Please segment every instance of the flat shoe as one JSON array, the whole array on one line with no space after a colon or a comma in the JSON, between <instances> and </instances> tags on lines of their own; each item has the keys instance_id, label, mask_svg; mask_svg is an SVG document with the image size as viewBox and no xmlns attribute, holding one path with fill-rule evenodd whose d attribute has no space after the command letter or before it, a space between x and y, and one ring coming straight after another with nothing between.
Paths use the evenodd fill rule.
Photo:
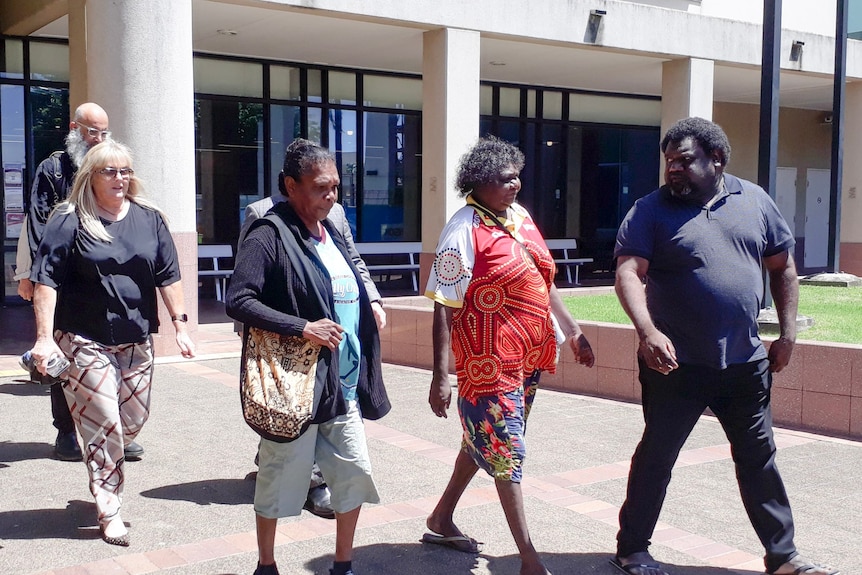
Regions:
<instances>
[{"instance_id":1,"label":"flat shoe","mask_svg":"<svg viewBox=\"0 0 862 575\"><path fill-rule=\"evenodd\" d=\"M623 566L618 557L610 558L610 563L620 571L628 575L670 575L661 568L659 564L655 563L631 563Z\"/></svg>"},{"instance_id":2,"label":"flat shoe","mask_svg":"<svg viewBox=\"0 0 862 575\"><path fill-rule=\"evenodd\" d=\"M463 552L475 554L479 553L483 544L465 535L449 536L445 536L434 533L428 532L422 535L421 541L424 543L439 545Z\"/></svg>"},{"instance_id":3,"label":"flat shoe","mask_svg":"<svg viewBox=\"0 0 862 575\"><path fill-rule=\"evenodd\" d=\"M110 537L106 535L103 527L100 527L100 531L101 537L105 542L111 545L126 547L130 546L130 538L128 533L125 534L119 537Z\"/></svg>"}]
</instances>

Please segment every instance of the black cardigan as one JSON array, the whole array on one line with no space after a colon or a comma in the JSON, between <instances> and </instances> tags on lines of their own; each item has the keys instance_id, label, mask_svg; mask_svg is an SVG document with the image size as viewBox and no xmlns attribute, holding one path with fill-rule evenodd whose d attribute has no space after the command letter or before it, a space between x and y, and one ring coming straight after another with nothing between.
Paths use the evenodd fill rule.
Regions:
<instances>
[{"instance_id":1,"label":"black cardigan","mask_svg":"<svg viewBox=\"0 0 862 575\"><path fill-rule=\"evenodd\" d=\"M287 335L301 336L306 323L326 317L335 321L331 278L313 246L309 232L288 202L280 202L268 213L273 217L280 217L290 232L286 242L293 251L293 262L301 262L298 268L293 265L275 224L266 217L256 221L238 250L234 270L226 296L226 311L229 316L247 325ZM325 219L323 224L355 274L360 292L360 315L359 334L361 358L357 395L362 417L374 420L385 416L391 408L382 378L379 336L367 292L359 274L348 255L343 236ZM323 423L346 413L347 407L342 395L339 374L338 355L323 347L318 358L317 383L323 385L323 392L312 423ZM244 330L243 353L247 344L248 330Z\"/></svg>"}]
</instances>

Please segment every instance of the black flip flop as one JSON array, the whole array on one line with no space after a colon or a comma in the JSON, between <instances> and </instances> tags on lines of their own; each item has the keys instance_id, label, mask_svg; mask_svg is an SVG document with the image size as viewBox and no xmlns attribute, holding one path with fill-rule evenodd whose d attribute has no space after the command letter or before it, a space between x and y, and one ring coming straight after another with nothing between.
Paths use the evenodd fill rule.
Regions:
<instances>
[{"instance_id":1,"label":"black flip flop","mask_svg":"<svg viewBox=\"0 0 862 575\"><path fill-rule=\"evenodd\" d=\"M444 546L462 552L476 554L481 551L481 543L465 535L449 536L445 536L430 532L426 532L422 537L421 542L426 543Z\"/></svg>"}]
</instances>

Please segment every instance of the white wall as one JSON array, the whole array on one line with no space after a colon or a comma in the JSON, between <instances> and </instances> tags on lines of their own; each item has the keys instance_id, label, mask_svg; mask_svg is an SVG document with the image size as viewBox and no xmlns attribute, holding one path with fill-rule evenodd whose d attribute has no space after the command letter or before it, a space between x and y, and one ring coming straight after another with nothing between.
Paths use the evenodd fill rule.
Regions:
<instances>
[{"instance_id":1,"label":"white wall","mask_svg":"<svg viewBox=\"0 0 862 575\"><path fill-rule=\"evenodd\" d=\"M836 11L836 2L827 0L782 0L782 28L790 30L796 30L825 35L834 36ZM763 16L763 2L754 2L750 0L703 0L700 14L705 15L747 21L758 24L762 24Z\"/></svg>"},{"instance_id":2,"label":"white wall","mask_svg":"<svg viewBox=\"0 0 862 575\"><path fill-rule=\"evenodd\" d=\"M691 13L742 21L761 25L763 17L763 1L746 0L619 0L627 2L685 11ZM782 0L782 29L796 30L823 35L834 35L835 25L836 3L829 0Z\"/></svg>"}]
</instances>

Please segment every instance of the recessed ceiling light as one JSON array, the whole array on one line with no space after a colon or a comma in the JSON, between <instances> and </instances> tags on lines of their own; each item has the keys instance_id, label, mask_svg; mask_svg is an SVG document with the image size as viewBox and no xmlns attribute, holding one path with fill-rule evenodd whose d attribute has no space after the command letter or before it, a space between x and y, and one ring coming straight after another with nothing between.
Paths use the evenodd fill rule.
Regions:
<instances>
[{"instance_id":1,"label":"recessed ceiling light","mask_svg":"<svg viewBox=\"0 0 862 575\"><path fill-rule=\"evenodd\" d=\"M490 61L489 64L493 66L505 66L506 64L505 62L499 61Z\"/></svg>"},{"instance_id":2,"label":"recessed ceiling light","mask_svg":"<svg viewBox=\"0 0 862 575\"><path fill-rule=\"evenodd\" d=\"M218 29L217 32L219 34L229 36L235 36L239 34L236 30L224 29Z\"/></svg>"}]
</instances>

